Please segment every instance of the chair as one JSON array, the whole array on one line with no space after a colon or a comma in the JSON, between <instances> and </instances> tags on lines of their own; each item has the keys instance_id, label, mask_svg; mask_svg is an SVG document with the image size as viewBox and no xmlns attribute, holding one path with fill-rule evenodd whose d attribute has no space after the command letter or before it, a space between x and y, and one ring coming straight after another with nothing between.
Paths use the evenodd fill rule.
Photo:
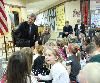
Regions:
<instances>
[{"instance_id":1,"label":"chair","mask_svg":"<svg viewBox=\"0 0 100 83\"><path fill-rule=\"evenodd\" d=\"M2 43L2 56L4 52L5 54L6 51L5 50L7 50L8 53L8 48L9 44L7 42L6 45L6 49L5 48L5 43Z\"/></svg>"},{"instance_id":2,"label":"chair","mask_svg":"<svg viewBox=\"0 0 100 83\"><path fill-rule=\"evenodd\" d=\"M9 47L8 45L8 49L9 49L13 50L11 51L14 52L13 43L13 41L8 41Z\"/></svg>"},{"instance_id":3,"label":"chair","mask_svg":"<svg viewBox=\"0 0 100 83\"><path fill-rule=\"evenodd\" d=\"M11 49L12 53L14 51L13 48L13 41L7 41L4 43L2 43L2 56L4 52L5 54L5 50L6 50L8 54L10 49ZM5 45L6 43L6 47L5 49ZM7 36L6 38L8 39Z\"/></svg>"}]
</instances>

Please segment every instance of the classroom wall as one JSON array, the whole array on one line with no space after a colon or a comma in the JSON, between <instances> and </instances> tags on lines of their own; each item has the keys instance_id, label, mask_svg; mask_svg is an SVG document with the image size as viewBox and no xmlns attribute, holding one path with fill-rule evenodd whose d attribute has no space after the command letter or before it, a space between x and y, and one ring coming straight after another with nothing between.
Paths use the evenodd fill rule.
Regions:
<instances>
[{"instance_id":1,"label":"classroom wall","mask_svg":"<svg viewBox=\"0 0 100 83\"><path fill-rule=\"evenodd\" d=\"M27 15L26 8L21 8L21 21L27 21Z\"/></svg>"},{"instance_id":2,"label":"classroom wall","mask_svg":"<svg viewBox=\"0 0 100 83\"><path fill-rule=\"evenodd\" d=\"M81 19L80 10L80 0L78 0L76 1L66 2L65 5L65 20L68 21L69 21L70 25L72 25L74 29L74 27L77 21L77 19ZM76 15L75 13L76 11Z\"/></svg>"},{"instance_id":3,"label":"classroom wall","mask_svg":"<svg viewBox=\"0 0 100 83\"><path fill-rule=\"evenodd\" d=\"M55 27L55 31L62 31L64 24L65 26L65 21L67 21L68 20L73 27L74 28L75 23L76 25L77 19L81 19L80 10L80 0L76 0L78 1L73 1L67 2L55 7L56 11L56 16L55 25L56 23ZM37 15L37 21L36 19L37 23L36 21L37 26L39 24L45 25L45 20L47 25L48 24L49 26L49 19L47 22L44 18L48 18L47 19L49 18L49 16L48 12L49 8L46 13L47 13L47 16L45 17L45 16L44 12L41 13ZM51 15L53 15L52 11L51 10ZM75 14L76 11L77 14ZM74 17L73 15L74 13Z\"/></svg>"},{"instance_id":4,"label":"classroom wall","mask_svg":"<svg viewBox=\"0 0 100 83\"><path fill-rule=\"evenodd\" d=\"M25 6L24 7L26 6L26 0L6 0L6 3L9 4L21 6ZM21 19L19 20L24 19L22 20L27 20L27 15L26 8L21 8L20 9L20 15ZM19 9L15 9L18 11L19 11Z\"/></svg>"}]
</instances>

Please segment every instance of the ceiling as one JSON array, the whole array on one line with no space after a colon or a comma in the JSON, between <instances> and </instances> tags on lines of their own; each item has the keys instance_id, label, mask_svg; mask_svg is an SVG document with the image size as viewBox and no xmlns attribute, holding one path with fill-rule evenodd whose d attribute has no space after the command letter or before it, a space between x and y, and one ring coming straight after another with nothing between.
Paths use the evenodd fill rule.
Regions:
<instances>
[{"instance_id":1,"label":"ceiling","mask_svg":"<svg viewBox=\"0 0 100 83\"><path fill-rule=\"evenodd\" d=\"M32 3L40 1L44 1L42 0L24 0L28 3Z\"/></svg>"},{"instance_id":2,"label":"ceiling","mask_svg":"<svg viewBox=\"0 0 100 83\"><path fill-rule=\"evenodd\" d=\"M49 6L53 6L60 3L67 1L77 1L75 0L26 0L26 4L27 2L26 6L27 12L28 14L32 13L36 13L40 11L46 9L51 7Z\"/></svg>"},{"instance_id":3,"label":"ceiling","mask_svg":"<svg viewBox=\"0 0 100 83\"><path fill-rule=\"evenodd\" d=\"M30 13L32 12L35 13L53 4L59 1L62 1L60 0L28 0L28 3L26 4L27 12Z\"/></svg>"}]
</instances>

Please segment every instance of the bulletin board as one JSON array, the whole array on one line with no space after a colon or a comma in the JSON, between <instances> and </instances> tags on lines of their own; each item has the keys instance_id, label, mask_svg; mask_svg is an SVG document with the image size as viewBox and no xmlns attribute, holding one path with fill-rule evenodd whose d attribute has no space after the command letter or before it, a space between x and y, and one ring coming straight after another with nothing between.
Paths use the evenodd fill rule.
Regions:
<instances>
[{"instance_id":1,"label":"bulletin board","mask_svg":"<svg viewBox=\"0 0 100 83\"><path fill-rule=\"evenodd\" d=\"M64 29L63 28L65 24L65 13L64 4L61 5L56 7L56 26L58 30L60 29Z\"/></svg>"},{"instance_id":2,"label":"bulletin board","mask_svg":"<svg viewBox=\"0 0 100 83\"><path fill-rule=\"evenodd\" d=\"M91 14L91 25L93 23L97 26L95 27L100 27L100 14Z\"/></svg>"}]
</instances>

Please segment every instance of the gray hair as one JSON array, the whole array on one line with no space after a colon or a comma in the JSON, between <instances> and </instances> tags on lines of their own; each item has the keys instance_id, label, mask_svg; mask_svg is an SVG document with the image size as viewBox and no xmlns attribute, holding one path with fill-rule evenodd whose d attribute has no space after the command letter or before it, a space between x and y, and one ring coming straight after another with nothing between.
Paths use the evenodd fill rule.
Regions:
<instances>
[{"instance_id":1,"label":"gray hair","mask_svg":"<svg viewBox=\"0 0 100 83\"><path fill-rule=\"evenodd\" d=\"M32 14L29 15L29 17L34 17L35 21L36 19L36 15L32 13Z\"/></svg>"}]
</instances>

